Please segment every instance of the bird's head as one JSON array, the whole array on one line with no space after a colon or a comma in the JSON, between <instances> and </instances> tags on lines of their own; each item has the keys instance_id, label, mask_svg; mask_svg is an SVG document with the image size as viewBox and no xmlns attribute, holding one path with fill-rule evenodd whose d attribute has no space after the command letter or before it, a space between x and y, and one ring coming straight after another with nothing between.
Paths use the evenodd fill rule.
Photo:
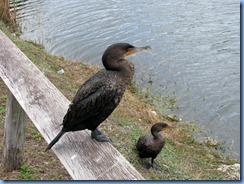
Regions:
<instances>
[{"instance_id":1,"label":"bird's head","mask_svg":"<svg viewBox=\"0 0 244 184\"><path fill-rule=\"evenodd\" d=\"M177 128L175 126L171 126L165 123L161 122L157 123L156 123L152 126L151 131L152 132L158 132L169 129L170 128Z\"/></svg>"},{"instance_id":2,"label":"bird's head","mask_svg":"<svg viewBox=\"0 0 244 184\"><path fill-rule=\"evenodd\" d=\"M117 43L110 45L105 51L102 57L103 64L104 66L107 70L111 70L115 69L116 70L119 65L124 59L124 57L128 56L137 52L150 49L150 47L149 46L141 47L136 47L130 44L126 43Z\"/></svg>"}]
</instances>

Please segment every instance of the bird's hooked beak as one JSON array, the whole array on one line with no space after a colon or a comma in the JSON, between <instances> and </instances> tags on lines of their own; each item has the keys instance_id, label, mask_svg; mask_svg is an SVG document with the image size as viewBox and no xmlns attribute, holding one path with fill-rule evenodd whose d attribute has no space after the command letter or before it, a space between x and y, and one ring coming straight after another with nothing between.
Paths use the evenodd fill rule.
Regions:
<instances>
[{"instance_id":1,"label":"bird's hooked beak","mask_svg":"<svg viewBox=\"0 0 244 184\"><path fill-rule=\"evenodd\" d=\"M128 56L137 52L139 52L145 50L149 50L152 48L150 46L147 46L143 47L138 47L130 48L124 55L124 56Z\"/></svg>"}]
</instances>

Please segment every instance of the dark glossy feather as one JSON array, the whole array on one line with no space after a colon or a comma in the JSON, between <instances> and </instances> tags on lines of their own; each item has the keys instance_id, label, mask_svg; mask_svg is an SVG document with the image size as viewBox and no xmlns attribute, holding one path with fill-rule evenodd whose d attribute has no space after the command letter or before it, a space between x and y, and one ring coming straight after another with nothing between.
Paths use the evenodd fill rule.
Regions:
<instances>
[{"instance_id":1,"label":"dark glossy feather","mask_svg":"<svg viewBox=\"0 0 244 184\"><path fill-rule=\"evenodd\" d=\"M67 114L65 115L63 123L65 131L75 131L85 129L85 128L90 129L94 129L103 121L109 116L119 103L122 97L126 87L127 86L122 83L117 84L116 75L118 75L114 72L109 72L105 70L101 70L101 71L97 73L93 76L81 86L69 108ZM90 121L90 123L87 122Z\"/></svg>"},{"instance_id":2,"label":"dark glossy feather","mask_svg":"<svg viewBox=\"0 0 244 184\"><path fill-rule=\"evenodd\" d=\"M154 139L154 137L150 135L146 135L148 136L144 136L140 137L138 141L136 146L139 153L139 157L142 158L148 158L153 157L151 158L156 158L157 156L161 151L165 144L165 140L164 138L158 139Z\"/></svg>"}]
</instances>

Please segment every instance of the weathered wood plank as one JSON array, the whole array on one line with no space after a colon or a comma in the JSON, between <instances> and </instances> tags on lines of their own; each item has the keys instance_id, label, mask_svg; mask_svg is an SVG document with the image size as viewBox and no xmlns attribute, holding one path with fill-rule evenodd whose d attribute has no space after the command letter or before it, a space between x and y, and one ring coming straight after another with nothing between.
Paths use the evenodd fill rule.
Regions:
<instances>
[{"instance_id":1,"label":"weathered wood plank","mask_svg":"<svg viewBox=\"0 0 244 184\"><path fill-rule=\"evenodd\" d=\"M46 141L49 143L60 130L63 117L67 110L70 103L63 95L44 75L1 31L0 30L0 76L34 124L43 136ZM90 137L90 131L86 130L78 132L66 133L58 143L54 146L53 150L72 177L73 179L80 180L135 180L137 179L142 180L143 178L123 156L109 143L102 143L94 141Z\"/></svg>"},{"instance_id":2,"label":"weathered wood plank","mask_svg":"<svg viewBox=\"0 0 244 184\"><path fill-rule=\"evenodd\" d=\"M26 115L22 108L21 108L19 104L9 90L8 92L6 110L6 114L4 130L4 143L3 152L3 162L4 170L8 172L19 168L22 163L23 150L24 144L25 135L26 121Z\"/></svg>"}]
</instances>

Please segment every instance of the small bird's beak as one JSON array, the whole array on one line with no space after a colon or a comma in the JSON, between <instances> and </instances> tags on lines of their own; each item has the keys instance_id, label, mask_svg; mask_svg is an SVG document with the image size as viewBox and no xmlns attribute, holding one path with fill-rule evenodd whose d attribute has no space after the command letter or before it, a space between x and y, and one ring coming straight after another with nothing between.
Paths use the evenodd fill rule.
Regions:
<instances>
[{"instance_id":1,"label":"small bird's beak","mask_svg":"<svg viewBox=\"0 0 244 184\"><path fill-rule=\"evenodd\" d=\"M167 130L171 128L179 128L175 126L168 126L164 128L163 129L163 130Z\"/></svg>"},{"instance_id":2,"label":"small bird's beak","mask_svg":"<svg viewBox=\"0 0 244 184\"><path fill-rule=\"evenodd\" d=\"M150 46L147 46L143 47L135 47L128 50L130 51L127 51L124 55L124 56L128 56L137 52L139 52L145 50L149 50L152 48Z\"/></svg>"}]
</instances>

